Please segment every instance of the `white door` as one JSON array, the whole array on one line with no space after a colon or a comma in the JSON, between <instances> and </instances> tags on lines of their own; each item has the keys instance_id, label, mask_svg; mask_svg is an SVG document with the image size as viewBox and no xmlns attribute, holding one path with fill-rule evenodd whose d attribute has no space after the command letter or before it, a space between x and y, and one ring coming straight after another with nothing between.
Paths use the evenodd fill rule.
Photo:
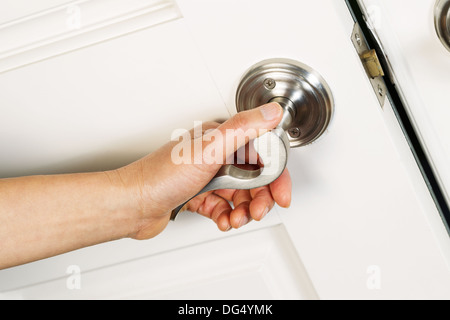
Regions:
<instances>
[{"instance_id":1,"label":"white door","mask_svg":"<svg viewBox=\"0 0 450 320\"><path fill-rule=\"evenodd\" d=\"M412 121L425 153L430 160L431 166L442 190L443 197L450 204L450 168L448 164L450 160L450 128L447 122L450 115L448 94L450 85L450 46L446 43L450 43L450 0L415 0L409 2L408 14L402 16L401 12L404 8L404 2L397 0L388 1L382 0L365 0L360 2L368 15L372 31L378 38L388 59L392 70L393 80L399 88L407 111ZM447 30L441 42L438 30L443 25Z\"/></svg>"},{"instance_id":2,"label":"white door","mask_svg":"<svg viewBox=\"0 0 450 320\"><path fill-rule=\"evenodd\" d=\"M239 80L248 68L261 60L280 57L293 59L311 66L326 79L334 95L336 112L331 126L324 137L312 145L291 151L288 165L293 179L293 199L291 209L276 208L263 222L250 224L240 230L221 234L213 223L199 216L183 213L157 238L147 241L122 240L91 247L33 263L0 271L0 298L34 299L122 298L229 299L343 299L450 298L450 245L447 232L388 101L381 109L350 38L354 23L345 1L269 0L131 0L40 1L24 10L24 0L0 3L0 177L34 174L112 169L137 159L167 142L173 130L192 127L196 120L222 120L235 113L234 99Z\"/></svg>"}]
</instances>

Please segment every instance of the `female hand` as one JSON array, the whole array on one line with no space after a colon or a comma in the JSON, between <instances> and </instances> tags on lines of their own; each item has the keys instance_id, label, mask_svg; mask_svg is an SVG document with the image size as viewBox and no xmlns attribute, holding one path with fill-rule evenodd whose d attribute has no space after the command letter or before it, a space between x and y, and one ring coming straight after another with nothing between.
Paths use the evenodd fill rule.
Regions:
<instances>
[{"instance_id":1,"label":"female hand","mask_svg":"<svg viewBox=\"0 0 450 320\"><path fill-rule=\"evenodd\" d=\"M126 190L132 190L139 205L140 221L139 228L131 237L137 239L146 239L154 237L164 229L169 221L172 210L197 194L214 178L224 162L240 148L266 131L275 128L281 120L283 111L277 103L272 103L261 107L240 113L222 124L214 123L204 123L200 136L194 138L192 129L190 143L192 154L189 163L175 164L173 160L175 148L179 145L178 141L171 142L148 156L130 165L115 171L118 180L126 186ZM252 220L259 221L272 209L275 203L283 207L289 207L291 199L291 181L288 171L286 171L275 181L269 185L254 190L219 190L202 194L191 200L183 209L196 212L214 221L220 230L227 231L233 228L240 228ZM212 161L206 151L212 149L223 150L222 162ZM195 150L196 143L200 146L200 153ZM230 146L226 141L238 141Z\"/></svg>"},{"instance_id":2,"label":"female hand","mask_svg":"<svg viewBox=\"0 0 450 320\"><path fill-rule=\"evenodd\" d=\"M234 155L235 151L265 132L276 127L282 118L282 108L277 104L270 104L253 110L240 113L221 125L212 123L206 124L203 132L186 142L189 161L179 164L174 159L179 142L171 142L144 158L120 169L104 172L24 177L0 180L0 265L1 269L53 256L92 245L123 238L148 239L158 235L168 224L172 210L196 195L212 180L228 157ZM291 197L291 180L286 170L276 181L267 186L252 190L220 190L199 195L187 204L186 209L196 212L213 220L222 231L241 227L252 219L261 220L276 203L283 207L289 206ZM216 158L211 156L210 150L217 150ZM226 143L228 138L237 143Z\"/></svg>"}]
</instances>

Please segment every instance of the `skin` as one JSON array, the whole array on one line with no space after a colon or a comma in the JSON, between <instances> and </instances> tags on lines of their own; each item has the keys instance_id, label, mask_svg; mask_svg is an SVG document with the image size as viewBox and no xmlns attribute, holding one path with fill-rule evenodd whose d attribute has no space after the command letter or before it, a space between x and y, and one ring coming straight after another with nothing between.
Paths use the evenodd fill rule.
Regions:
<instances>
[{"instance_id":1,"label":"skin","mask_svg":"<svg viewBox=\"0 0 450 320\"><path fill-rule=\"evenodd\" d=\"M112 171L48 176L34 176L0 180L0 269L11 267L49 257L96 244L124 238L143 240L155 237L165 229L170 220L171 210L196 195L217 173L222 164L203 161L199 164L174 164L171 160L171 152L178 142L170 142L150 155L127 166ZM291 180L287 169L278 179L268 186L251 190L220 190L203 194L191 200L184 209L199 213L215 222L221 231L241 228L252 220L260 221L277 204L282 207L289 207L291 199ZM223 148L224 160L253 139L257 138L260 129L270 130L276 127L282 118L282 108L277 104L273 103L253 110L240 113L222 124L208 123L203 126L204 134L196 139L203 139L203 151L200 156L205 160L205 150L206 146ZM255 136L247 136L242 145L230 146L220 139L204 139L210 135L216 137L217 129L224 137L228 129L254 129Z\"/></svg>"}]
</instances>

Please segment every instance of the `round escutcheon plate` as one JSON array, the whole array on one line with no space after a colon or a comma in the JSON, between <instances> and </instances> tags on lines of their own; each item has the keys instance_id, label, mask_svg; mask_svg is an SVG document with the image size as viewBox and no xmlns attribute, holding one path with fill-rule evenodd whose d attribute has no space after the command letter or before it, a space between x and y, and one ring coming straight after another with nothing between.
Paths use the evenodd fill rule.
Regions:
<instances>
[{"instance_id":1,"label":"round escutcheon plate","mask_svg":"<svg viewBox=\"0 0 450 320\"><path fill-rule=\"evenodd\" d=\"M334 110L334 103L331 91L324 79L315 71L308 66L296 61L287 59L269 59L261 62L253 66L246 72L239 85L236 97L236 106L238 112L252 109L281 98L290 100L295 110L294 118L290 126L287 130L291 147L300 147L311 143L318 139L326 130L331 121Z\"/></svg>"},{"instance_id":2,"label":"round escutcheon plate","mask_svg":"<svg viewBox=\"0 0 450 320\"><path fill-rule=\"evenodd\" d=\"M450 0L437 0L435 8L435 27L439 38L445 47L450 51Z\"/></svg>"}]
</instances>

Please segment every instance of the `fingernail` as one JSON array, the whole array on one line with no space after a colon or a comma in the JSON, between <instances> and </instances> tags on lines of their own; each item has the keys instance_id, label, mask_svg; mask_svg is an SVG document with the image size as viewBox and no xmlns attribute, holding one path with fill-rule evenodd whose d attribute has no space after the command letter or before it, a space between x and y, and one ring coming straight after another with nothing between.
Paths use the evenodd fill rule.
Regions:
<instances>
[{"instance_id":1,"label":"fingernail","mask_svg":"<svg viewBox=\"0 0 450 320\"><path fill-rule=\"evenodd\" d=\"M239 228L242 227L248 223L249 221L248 217L245 215L241 218L239 226Z\"/></svg>"},{"instance_id":2,"label":"fingernail","mask_svg":"<svg viewBox=\"0 0 450 320\"><path fill-rule=\"evenodd\" d=\"M260 109L264 119L267 121L271 121L279 118L282 111L282 110L281 106L277 103L269 103L269 104L262 106Z\"/></svg>"},{"instance_id":3,"label":"fingernail","mask_svg":"<svg viewBox=\"0 0 450 320\"><path fill-rule=\"evenodd\" d=\"M269 211L269 209L270 208L266 207L261 216L261 220L262 219L266 216Z\"/></svg>"}]
</instances>

